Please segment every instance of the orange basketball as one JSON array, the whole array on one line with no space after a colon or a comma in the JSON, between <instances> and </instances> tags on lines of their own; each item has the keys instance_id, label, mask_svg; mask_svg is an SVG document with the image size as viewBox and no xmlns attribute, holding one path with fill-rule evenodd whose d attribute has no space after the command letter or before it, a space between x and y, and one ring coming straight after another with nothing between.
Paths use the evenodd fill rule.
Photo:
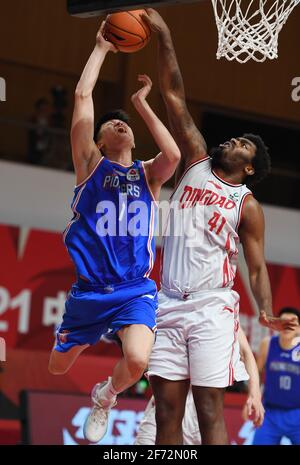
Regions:
<instances>
[{"instance_id":1,"label":"orange basketball","mask_svg":"<svg viewBox=\"0 0 300 465\"><path fill-rule=\"evenodd\" d=\"M114 44L119 51L127 53L135 52L143 48L147 44L150 39L151 31L149 27L142 18L140 15L146 11L141 9L130 11L113 13L108 15L106 19L103 34L105 38Z\"/></svg>"}]
</instances>

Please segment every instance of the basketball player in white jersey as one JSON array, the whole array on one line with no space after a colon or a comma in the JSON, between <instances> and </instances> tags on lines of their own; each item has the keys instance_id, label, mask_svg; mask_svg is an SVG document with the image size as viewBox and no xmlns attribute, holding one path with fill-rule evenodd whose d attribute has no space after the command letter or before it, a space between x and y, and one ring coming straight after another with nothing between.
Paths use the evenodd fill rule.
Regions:
<instances>
[{"instance_id":1,"label":"basketball player in white jersey","mask_svg":"<svg viewBox=\"0 0 300 465\"><path fill-rule=\"evenodd\" d=\"M239 295L232 288L237 267L238 243L242 243L248 268L251 287L259 308L261 324L277 330L283 330L288 324L281 319L272 317L272 302L270 285L264 257L264 218L262 209L247 186L263 179L270 170L270 160L268 152L261 138L250 134L231 139L213 150L208 157L205 140L193 122L186 105L184 87L169 29L159 14L154 9L147 9L143 17L158 35L158 67L161 92L166 105L171 131L181 151L182 161L177 172L177 183L171 199L173 203L172 231L164 237L157 339L150 359L149 374L156 402L157 444L182 444L181 426L187 392L191 383L195 402L203 444L227 444L228 440L223 414L223 401L224 389L233 383L234 376L233 355L237 341ZM183 211L196 210L196 242L191 241L187 231L181 232Z\"/></svg>"},{"instance_id":2,"label":"basketball player in white jersey","mask_svg":"<svg viewBox=\"0 0 300 465\"><path fill-rule=\"evenodd\" d=\"M240 350L240 354L236 354L234 364L235 372L234 376L236 381L244 380L248 373L248 385L248 397L243 409L244 412L247 416L247 420L253 417L254 426L258 427L262 425L264 418L264 408L262 404L258 368L253 354L245 334L240 326L238 333L238 338ZM191 389L189 389L186 400L184 417L182 423L183 445L201 445L201 437L199 429L196 409ZM135 445L151 445L155 444L156 432L155 409L156 411L154 396L152 396L148 403L142 420L140 424L135 442ZM241 363L239 355L240 355L244 363ZM245 377L245 367L247 372Z\"/></svg>"}]
</instances>

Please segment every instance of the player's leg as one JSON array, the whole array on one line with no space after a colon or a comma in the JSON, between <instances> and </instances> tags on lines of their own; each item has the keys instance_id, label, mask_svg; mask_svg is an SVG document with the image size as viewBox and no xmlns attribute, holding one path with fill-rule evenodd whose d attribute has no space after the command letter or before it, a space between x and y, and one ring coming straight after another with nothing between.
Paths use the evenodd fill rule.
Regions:
<instances>
[{"instance_id":1,"label":"player's leg","mask_svg":"<svg viewBox=\"0 0 300 465\"><path fill-rule=\"evenodd\" d=\"M210 291L203 293L193 301L194 310L189 313L188 318L191 329L189 333L188 343L190 374L192 389L198 417L199 427L203 444L228 444L228 437L224 419L223 406L224 392L225 388L234 382L234 362L235 347L237 343L238 319L237 307L238 295L226 290L219 292Z\"/></svg>"},{"instance_id":2,"label":"player's leg","mask_svg":"<svg viewBox=\"0 0 300 465\"><path fill-rule=\"evenodd\" d=\"M90 344L85 344L83 345L79 345L71 347L67 352L60 352L54 347L51 353L48 368L50 373L54 375L61 375L66 373L71 367L78 357Z\"/></svg>"},{"instance_id":3,"label":"player's leg","mask_svg":"<svg viewBox=\"0 0 300 465\"><path fill-rule=\"evenodd\" d=\"M118 336L122 343L122 348L123 356L119 362L114 366L112 377L108 379L98 392L97 396L102 405L106 406L115 403L117 395L136 383L142 376L148 365L149 358L155 337L153 331L147 326L140 324L132 324L134 325L127 326L118 331Z\"/></svg>"},{"instance_id":4,"label":"player's leg","mask_svg":"<svg viewBox=\"0 0 300 465\"><path fill-rule=\"evenodd\" d=\"M58 375L65 374L71 367L82 352L93 343L96 342L98 335L98 325L87 325L88 321L92 321L90 318L90 304L86 299L82 299L81 296L84 293L74 284L69 292L65 304L65 311L62 322L57 329L54 345L50 357L48 368L51 374ZM93 311L92 315L96 314Z\"/></svg>"},{"instance_id":5,"label":"player's leg","mask_svg":"<svg viewBox=\"0 0 300 465\"><path fill-rule=\"evenodd\" d=\"M185 411L186 399L190 384L189 379L177 381L173 381L156 376L151 376L150 379L151 386L154 394L156 407L156 422L157 428L156 445L178 445L183 444L182 423Z\"/></svg>"},{"instance_id":6,"label":"player's leg","mask_svg":"<svg viewBox=\"0 0 300 465\"><path fill-rule=\"evenodd\" d=\"M284 425L284 436L288 437L293 445L300 445L300 409L298 408L293 408L295 409L290 409L282 412L282 422Z\"/></svg>"},{"instance_id":7,"label":"player's leg","mask_svg":"<svg viewBox=\"0 0 300 465\"><path fill-rule=\"evenodd\" d=\"M266 409L264 420L262 426L256 429L254 435L252 445L279 445L283 436L282 428L280 424L278 426L278 417L277 412L272 412L272 409Z\"/></svg>"},{"instance_id":8,"label":"player's leg","mask_svg":"<svg viewBox=\"0 0 300 465\"><path fill-rule=\"evenodd\" d=\"M112 383L117 392L121 392L131 386L139 380L148 366L148 362L155 338L153 331L148 327L141 324L132 324L134 325L127 326L118 331L118 335L122 343L123 357L114 368L112 378Z\"/></svg>"},{"instance_id":9,"label":"player's leg","mask_svg":"<svg viewBox=\"0 0 300 465\"><path fill-rule=\"evenodd\" d=\"M202 442L202 444L211 445L223 445L228 444L228 437L224 419L223 402L225 389L219 388L194 386L192 388L198 419Z\"/></svg>"},{"instance_id":10,"label":"player's leg","mask_svg":"<svg viewBox=\"0 0 300 465\"><path fill-rule=\"evenodd\" d=\"M149 358L155 337L154 332L156 327L157 291L154 281L142 279L140 284L116 287L114 293L110 294L113 303L110 307L110 314L104 335L107 331L110 335L116 334L121 341L123 356L114 368L112 376L102 383L96 384L92 392L92 409L85 422L84 431L85 437L92 442L99 442L106 432L108 423L109 412L116 402L117 395L138 381L147 367Z\"/></svg>"},{"instance_id":11,"label":"player's leg","mask_svg":"<svg viewBox=\"0 0 300 465\"><path fill-rule=\"evenodd\" d=\"M197 415L196 409L191 388L190 389L187 396L185 409L185 413L182 425L183 437L183 445L198 445L202 444Z\"/></svg>"},{"instance_id":12,"label":"player's leg","mask_svg":"<svg viewBox=\"0 0 300 465\"><path fill-rule=\"evenodd\" d=\"M168 444L172 445L183 444L182 431L182 422L185 410L186 398L190 383L189 378L189 362L187 348L185 318L187 311L182 300L183 299L171 298L160 291L159 298L159 311L157 322L158 327L157 336L150 358L148 372L156 403L156 413L157 435L156 444Z\"/></svg>"},{"instance_id":13,"label":"player's leg","mask_svg":"<svg viewBox=\"0 0 300 465\"><path fill-rule=\"evenodd\" d=\"M298 430L294 431L293 433L289 434L288 438L289 438L293 446L294 445L300 445L300 425L299 423Z\"/></svg>"},{"instance_id":14,"label":"player's leg","mask_svg":"<svg viewBox=\"0 0 300 465\"><path fill-rule=\"evenodd\" d=\"M102 383L96 384L92 392L92 397L93 407L85 422L84 429L84 436L91 442L99 442L106 433L108 422L108 417L111 409L116 403L117 395L138 381L147 367L149 358L154 340L154 333L148 326L141 324L132 324L132 325L122 327L117 333L122 342L123 357L114 368L112 377Z\"/></svg>"},{"instance_id":15,"label":"player's leg","mask_svg":"<svg viewBox=\"0 0 300 465\"><path fill-rule=\"evenodd\" d=\"M154 445L156 437L156 431L155 408L155 403L153 395L148 403L144 413L143 419L141 420L135 441L133 445Z\"/></svg>"},{"instance_id":16,"label":"player's leg","mask_svg":"<svg viewBox=\"0 0 300 465\"><path fill-rule=\"evenodd\" d=\"M201 445L201 438L199 430L198 421L193 397L191 391L189 391L186 401L185 410L182 426L183 444L186 445ZM154 445L156 440L156 422L155 415L156 411L155 406L154 396L152 396L145 410L143 418L140 423L137 435L135 441L134 445Z\"/></svg>"}]
</instances>

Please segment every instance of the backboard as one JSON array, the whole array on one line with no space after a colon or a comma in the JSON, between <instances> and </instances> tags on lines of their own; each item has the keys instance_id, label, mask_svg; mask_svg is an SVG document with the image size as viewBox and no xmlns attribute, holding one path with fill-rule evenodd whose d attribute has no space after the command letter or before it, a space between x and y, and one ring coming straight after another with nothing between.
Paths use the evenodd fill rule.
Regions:
<instances>
[{"instance_id":1,"label":"backboard","mask_svg":"<svg viewBox=\"0 0 300 465\"><path fill-rule=\"evenodd\" d=\"M197 1L204 1L202 0L130 0L67 0L67 6L68 12L72 15L84 18L110 13L116 11L135 9L138 9L148 7L157 7L169 5L178 3L194 3Z\"/></svg>"}]
</instances>

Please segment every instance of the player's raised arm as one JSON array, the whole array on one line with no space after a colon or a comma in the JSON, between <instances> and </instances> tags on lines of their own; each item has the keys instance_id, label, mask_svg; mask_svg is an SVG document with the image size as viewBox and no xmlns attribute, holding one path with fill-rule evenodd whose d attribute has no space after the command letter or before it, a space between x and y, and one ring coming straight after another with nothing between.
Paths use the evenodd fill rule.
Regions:
<instances>
[{"instance_id":1,"label":"player's raised arm","mask_svg":"<svg viewBox=\"0 0 300 465\"><path fill-rule=\"evenodd\" d=\"M158 32L158 67L160 87L162 95L166 105L170 125L172 133L180 149L183 162L187 165L194 161L206 157L207 147L204 139L194 122L187 108L183 81L174 48L170 32L168 27L160 15L154 10L150 8L146 10L147 14L143 15L143 19L148 22L153 31Z\"/></svg>"},{"instance_id":2,"label":"player's raised arm","mask_svg":"<svg viewBox=\"0 0 300 465\"><path fill-rule=\"evenodd\" d=\"M143 86L136 93L132 95L131 99L136 109L144 120L154 139L160 150L160 152L155 158L145 162L145 167L147 171L147 176L155 192L157 187L158 188L172 176L180 160L180 153L179 149L170 133L153 111L149 105L146 99L151 89L152 85L151 79L146 75L139 75L138 80L142 82Z\"/></svg>"},{"instance_id":3,"label":"player's raised arm","mask_svg":"<svg viewBox=\"0 0 300 465\"><path fill-rule=\"evenodd\" d=\"M77 177L78 183L89 174L89 164L94 154L99 155L99 151L93 139L94 133L94 108L92 94L99 75L100 70L106 55L110 51L117 51L111 43L105 40L102 34L103 22L97 34L95 47L84 69L75 91L75 99L71 131L71 140L73 161Z\"/></svg>"},{"instance_id":4,"label":"player's raised arm","mask_svg":"<svg viewBox=\"0 0 300 465\"><path fill-rule=\"evenodd\" d=\"M293 323L272 316L272 299L270 282L264 256L264 235L265 225L263 211L260 205L252 196L248 196L245 203L241 223L239 230L239 234L243 248L245 257L249 272L250 284L251 288L259 308L259 320L262 325L277 331L291 328Z\"/></svg>"}]
</instances>

